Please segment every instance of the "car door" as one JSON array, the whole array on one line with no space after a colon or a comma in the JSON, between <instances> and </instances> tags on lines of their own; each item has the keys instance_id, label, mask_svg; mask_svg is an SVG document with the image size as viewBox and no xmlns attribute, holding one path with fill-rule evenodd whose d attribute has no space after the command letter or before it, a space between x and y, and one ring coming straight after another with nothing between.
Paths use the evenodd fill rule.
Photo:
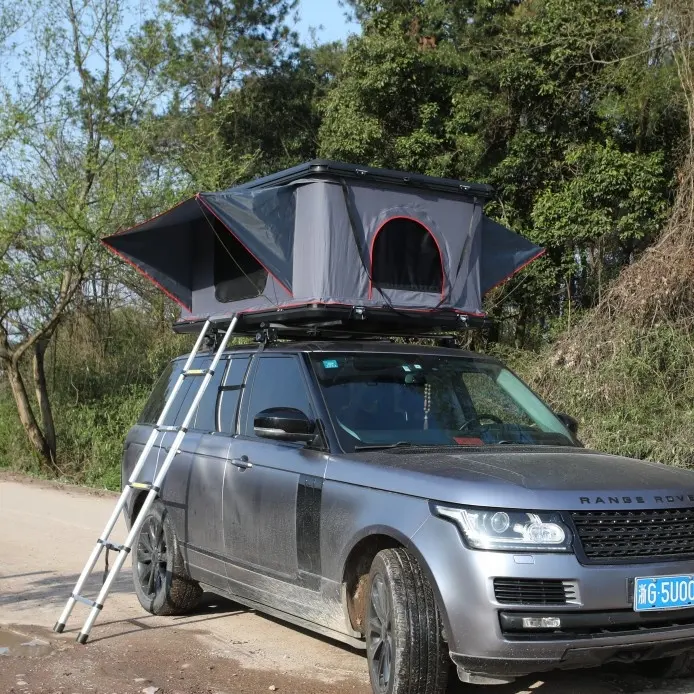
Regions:
<instances>
[{"instance_id":1,"label":"car door","mask_svg":"<svg viewBox=\"0 0 694 694\"><path fill-rule=\"evenodd\" d=\"M217 408L221 385L229 365L229 359L222 358L189 425L180 456L183 460L176 467L179 475L176 484L179 489L185 490L184 506L185 528L181 536L192 577L211 586L225 589L227 584L225 564L223 554L224 548L222 522L222 493L226 462L229 446L229 437L217 429ZM202 382L201 378L190 378L191 383L176 423L181 423ZM209 367L212 357L205 357L196 361L195 368L202 369Z\"/></svg>"},{"instance_id":2,"label":"car door","mask_svg":"<svg viewBox=\"0 0 694 694\"><path fill-rule=\"evenodd\" d=\"M253 419L258 412L271 407L293 407L315 419L315 409L312 404L303 363L299 355L265 353L255 357L242 401L238 435L232 442L224 489L224 528L226 551L230 561L228 571L231 592L244 594L243 586L259 585L257 578L259 574L317 589L320 575L320 499L327 458L324 452L307 448L305 444L279 442L257 437L253 430ZM254 599L271 602L267 597L252 595Z\"/></svg>"}]
</instances>

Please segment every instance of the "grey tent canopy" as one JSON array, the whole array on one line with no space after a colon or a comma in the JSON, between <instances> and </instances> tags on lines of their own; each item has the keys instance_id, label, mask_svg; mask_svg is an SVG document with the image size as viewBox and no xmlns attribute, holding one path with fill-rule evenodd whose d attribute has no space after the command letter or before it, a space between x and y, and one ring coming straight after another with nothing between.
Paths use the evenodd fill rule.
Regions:
<instances>
[{"instance_id":1,"label":"grey tent canopy","mask_svg":"<svg viewBox=\"0 0 694 694\"><path fill-rule=\"evenodd\" d=\"M220 192L200 193L151 220L103 239L103 244L142 273L182 307L180 325L190 325L208 318L219 322L238 314L241 326L252 330L260 324L308 325L356 323L374 327L384 323L399 324L405 332L424 327L460 327L462 320L483 316L482 299L485 293L507 279L544 252L541 248L483 215L483 207L493 194L490 186L318 160Z\"/></svg>"}]
</instances>

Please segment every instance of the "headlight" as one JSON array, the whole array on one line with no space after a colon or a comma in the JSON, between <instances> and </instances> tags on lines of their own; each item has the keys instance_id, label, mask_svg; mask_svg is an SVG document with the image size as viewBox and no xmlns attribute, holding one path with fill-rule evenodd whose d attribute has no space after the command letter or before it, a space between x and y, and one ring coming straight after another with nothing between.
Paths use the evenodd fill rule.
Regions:
<instances>
[{"instance_id":1,"label":"headlight","mask_svg":"<svg viewBox=\"0 0 694 694\"><path fill-rule=\"evenodd\" d=\"M433 505L436 515L454 521L469 546L476 549L509 551L564 552L571 551L571 534L557 513L549 512L528 512L512 510L465 508L450 507L442 505Z\"/></svg>"}]
</instances>

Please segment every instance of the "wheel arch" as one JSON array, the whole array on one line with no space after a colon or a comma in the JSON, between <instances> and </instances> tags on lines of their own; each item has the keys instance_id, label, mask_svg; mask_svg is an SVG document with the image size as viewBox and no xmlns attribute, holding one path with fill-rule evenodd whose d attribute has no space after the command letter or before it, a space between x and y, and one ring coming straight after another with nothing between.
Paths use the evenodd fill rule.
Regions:
<instances>
[{"instance_id":1,"label":"wheel arch","mask_svg":"<svg viewBox=\"0 0 694 694\"><path fill-rule=\"evenodd\" d=\"M423 554L412 539L395 528L383 525L374 525L361 530L347 546L341 559L343 596L349 623L354 630L363 634L364 610L367 591L367 580L373 558L383 549L401 547L409 551L417 560L432 588L446 631L450 633L448 618L436 580Z\"/></svg>"}]
</instances>

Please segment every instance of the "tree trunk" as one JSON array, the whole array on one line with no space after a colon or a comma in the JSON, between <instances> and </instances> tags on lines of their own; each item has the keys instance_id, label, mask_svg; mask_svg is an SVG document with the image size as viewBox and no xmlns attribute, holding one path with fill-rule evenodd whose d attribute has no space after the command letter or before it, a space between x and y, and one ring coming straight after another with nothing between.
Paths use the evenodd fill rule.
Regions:
<instances>
[{"instance_id":1,"label":"tree trunk","mask_svg":"<svg viewBox=\"0 0 694 694\"><path fill-rule=\"evenodd\" d=\"M43 435L51 457L52 466L55 467L56 463L56 440L55 425L51 406L49 398L45 370L45 354L48 343L48 338L44 338L36 342L33 351L33 374L36 396L40 414Z\"/></svg>"},{"instance_id":2,"label":"tree trunk","mask_svg":"<svg viewBox=\"0 0 694 694\"><path fill-rule=\"evenodd\" d=\"M6 371L21 422L31 444L39 456L42 464L53 473L58 472L49 446L34 416L23 379L18 365L12 359L3 359L2 363Z\"/></svg>"}]
</instances>

